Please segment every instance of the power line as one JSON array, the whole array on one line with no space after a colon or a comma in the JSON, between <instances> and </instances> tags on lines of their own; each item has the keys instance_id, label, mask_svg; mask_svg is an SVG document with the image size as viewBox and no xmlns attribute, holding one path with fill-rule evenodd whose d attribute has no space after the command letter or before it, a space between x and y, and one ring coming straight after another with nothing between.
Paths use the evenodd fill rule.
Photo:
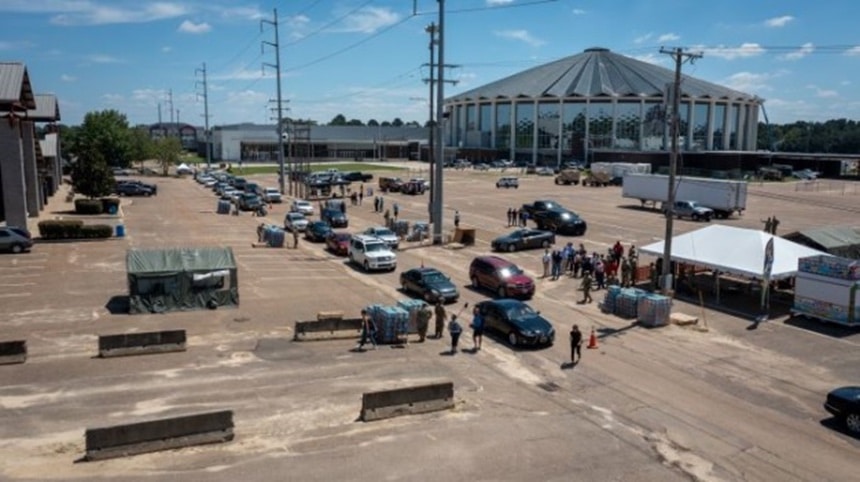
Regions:
<instances>
[{"instance_id":1,"label":"power line","mask_svg":"<svg viewBox=\"0 0 860 482\"><path fill-rule=\"evenodd\" d=\"M304 36L301 38L291 42L289 42L284 46L290 46L298 44L322 32L331 26L340 22L344 19L352 15L371 3L374 1L372 0L368 0L341 16L336 18L330 22Z\"/></svg>"}]
</instances>

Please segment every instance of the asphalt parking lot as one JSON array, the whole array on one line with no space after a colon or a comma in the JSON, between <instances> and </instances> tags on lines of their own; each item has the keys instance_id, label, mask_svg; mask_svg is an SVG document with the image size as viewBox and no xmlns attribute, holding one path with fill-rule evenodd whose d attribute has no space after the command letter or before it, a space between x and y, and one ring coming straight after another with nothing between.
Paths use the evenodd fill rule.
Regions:
<instances>
[{"instance_id":1,"label":"asphalt parking lot","mask_svg":"<svg viewBox=\"0 0 860 482\"><path fill-rule=\"evenodd\" d=\"M495 189L499 172L449 171L445 183L445 231L451 230L454 209L479 233L476 245L459 249L404 244L395 273L366 274L302 238L297 249L253 248L259 217L217 215L215 195L190 179L159 179L158 197L124 199L122 221L127 237L95 242L38 243L29 255L0 255L1 339L28 339L29 362L0 368L0 480L306 480L369 479L412 480L850 480L855 477L860 441L835 425L822 407L825 393L836 386L860 383L860 333L801 325L781 316L752 328L748 319L705 308L708 331L673 326L650 330L599 311L596 304L578 305L578 280L540 280L532 305L553 322L559 337L554 347L538 350L516 350L490 337L480 352L446 356L447 339L359 353L351 351L355 339L293 342L293 321L313 319L320 310L342 310L352 316L369 303L391 304L405 296L397 290L399 272L423 264L446 271L461 288L461 303L485 300L488 294L468 289L468 264L474 256L488 252L490 239L507 231L504 211L535 199L552 198L580 213L590 225L585 236L560 238L602 253L617 240L640 246L663 238L663 218L621 198L619 189L553 185L551 177L521 177L520 189ZM239 264L240 308L151 315L113 313L116 299L126 294L125 253L129 247L230 246ZM236 436L233 442L97 462L75 463L84 453L84 429L224 408L235 412ZM751 186L747 213L725 224L761 229L765 217L779 216L781 233L814 226L857 223L858 186L827 183L815 190L789 183ZM362 392L442 380L455 382L455 410L367 423L358 421ZM96 359L98 335L186 328L190 341L187 352L111 359ZM565 335L573 323L600 332L600 348L586 352L582 363L571 369L562 366L569 356ZM428 196L386 195L386 208L398 202L403 220L425 220ZM361 207L348 207L351 233L383 222L367 198ZM541 272L539 250L504 254L534 276ZM275 206L264 221L280 225L289 202ZM676 300L675 310L700 315L703 308ZM679 220L674 232L687 232L703 225ZM275 185L275 176L256 176L263 185ZM461 344L472 346L467 332Z\"/></svg>"}]
</instances>

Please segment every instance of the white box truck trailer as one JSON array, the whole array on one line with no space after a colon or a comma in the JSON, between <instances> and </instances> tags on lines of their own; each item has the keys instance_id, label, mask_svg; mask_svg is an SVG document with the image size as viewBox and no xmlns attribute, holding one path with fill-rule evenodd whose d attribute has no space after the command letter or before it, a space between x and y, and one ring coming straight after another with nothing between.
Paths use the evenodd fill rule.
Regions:
<instances>
[{"instance_id":1,"label":"white box truck trailer","mask_svg":"<svg viewBox=\"0 0 860 482\"><path fill-rule=\"evenodd\" d=\"M716 218L726 218L735 213L742 214L746 207L748 185L746 181L727 180L681 176L676 176L675 181L675 201L692 201L697 204L712 209ZM650 205L656 208L658 203L666 203L668 199L668 191L669 181L668 176L652 174L635 174L629 173L624 176L622 187L622 197L638 199L644 207Z\"/></svg>"},{"instance_id":2,"label":"white box truck trailer","mask_svg":"<svg viewBox=\"0 0 860 482\"><path fill-rule=\"evenodd\" d=\"M795 296L792 310L792 314L848 326L860 326L860 261L830 256L814 256L800 259L798 272L795 281Z\"/></svg>"}]
</instances>

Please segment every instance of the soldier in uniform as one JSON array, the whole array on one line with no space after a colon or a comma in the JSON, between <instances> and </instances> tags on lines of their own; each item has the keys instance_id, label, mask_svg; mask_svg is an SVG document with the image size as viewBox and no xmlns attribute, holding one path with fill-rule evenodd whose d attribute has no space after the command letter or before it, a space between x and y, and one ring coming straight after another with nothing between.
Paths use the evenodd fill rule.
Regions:
<instances>
[{"instance_id":1,"label":"soldier in uniform","mask_svg":"<svg viewBox=\"0 0 860 482\"><path fill-rule=\"evenodd\" d=\"M581 284L581 288L584 294L583 300L579 304L592 303L592 298L590 294L592 282L591 273L589 272L585 272Z\"/></svg>"},{"instance_id":2,"label":"soldier in uniform","mask_svg":"<svg viewBox=\"0 0 860 482\"><path fill-rule=\"evenodd\" d=\"M417 315L417 329L419 337L419 342L424 342L427 334L430 319L432 316L428 305L424 304L418 312Z\"/></svg>"},{"instance_id":3,"label":"soldier in uniform","mask_svg":"<svg viewBox=\"0 0 860 482\"><path fill-rule=\"evenodd\" d=\"M436 304L434 309L435 313L435 339L442 339L446 316L446 311L443 305L442 300L438 300Z\"/></svg>"},{"instance_id":4,"label":"soldier in uniform","mask_svg":"<svg viewBox=\"0 0 860 482\"><path fill-rule=\"evenodd\" d=\"M631 266L628 258L621 258L621 270L622 278L621 283L622 287L626 288L631 285Z\"/></svg>"}]
</instances>

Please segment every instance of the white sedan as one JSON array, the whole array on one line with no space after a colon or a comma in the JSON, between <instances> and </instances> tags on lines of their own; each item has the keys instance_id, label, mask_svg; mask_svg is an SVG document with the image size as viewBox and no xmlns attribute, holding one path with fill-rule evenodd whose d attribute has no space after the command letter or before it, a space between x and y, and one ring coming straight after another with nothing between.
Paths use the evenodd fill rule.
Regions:
<instances>
[{"instance_id":1,"label":"white sedan","mask_svg":"<svg viewBox=\"0 0 860 482\"><path fill-rule=\"evenodd\" d=\"M314 208L312 203L306 200L297 199L292 202L291 206L290 211L300 213L306 216L311 216L314 212Z\"/></svg>"},{"instance_id":2,"label":"white sedan","mask_svg":"<svg viewBox=\"0 0 860 482\"><path fill-rule=\"evenodd\" d=\"M290 212L285 215L284 223L284 227L286 231L291 231L296 230L300 232L303 232L307 229L309 222L305 216L301 213L297 212Z\"/></svg>"}]
</instances>

